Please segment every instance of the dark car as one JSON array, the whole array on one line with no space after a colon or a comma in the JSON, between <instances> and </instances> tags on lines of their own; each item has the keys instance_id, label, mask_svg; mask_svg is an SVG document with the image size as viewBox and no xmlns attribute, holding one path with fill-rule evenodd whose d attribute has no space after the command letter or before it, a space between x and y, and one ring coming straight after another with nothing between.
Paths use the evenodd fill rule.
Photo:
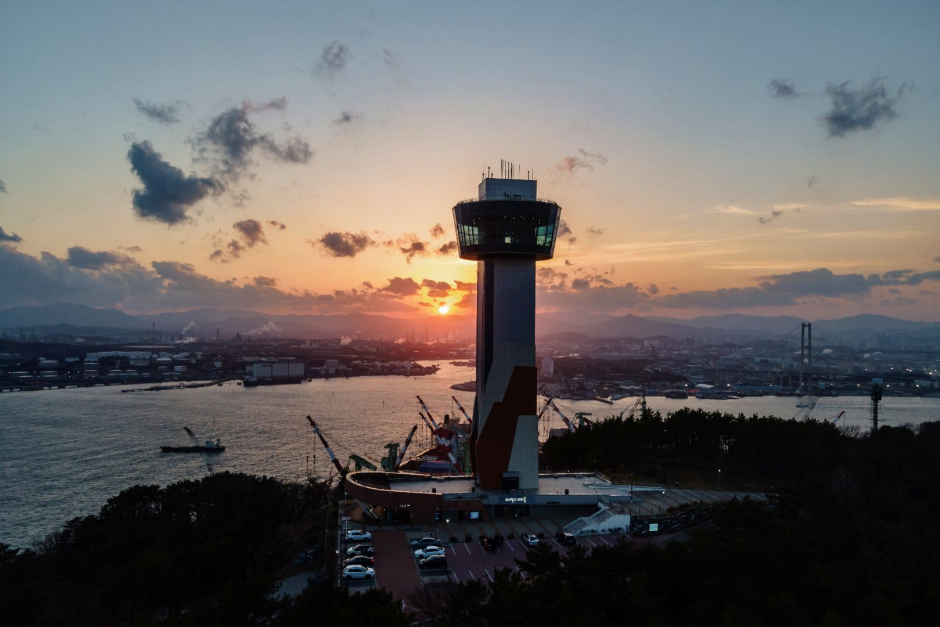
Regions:
<instances>
[{"instance_id":1,"label":"dark car","mask_svg":"<svg viewBox=\"0 0 940 627\"><path fill-rule=\"evenodd\" d=\"M425 548L429 546L440 546L440 540L429 536L428 537L424 537L415 540L411 540L409 543L412 549L418 549Z\"/></svg>"},{"instance_id":2,"label":"dark car","mask_svg":"<svg viewBox=\"0 0 940 627\"><path fill-rule=\"evenodd\" d=\"M497 550L497 544L496 540L492 538L485 537L481 539L481 544L484 550L492 552Z\"/></svg>"},{"instance_id":3,"label":"dark car","mask_svg":"<svg viewBox=\"0 0 940 627\"><path fill-rule=\"evenodd\" d=\"M374 562L373 558L366 555L358 555L347 559L343 561L343 566L354 565L372 566Z\"/></svg>"},{"instance_id":4,"label":"dark car","mask_svg":"<svg viewBox=\"0 0 940 627\"><path fill-rule=\"evenodd\" d=\"M428 569L447 568L447 561L445 555L433 555L426 558L419 560L418 564L420 569Z\"/></svg>"},{"instance_id":5,"label":"dark car","mask_svg":"<svg viewBox=\"0 0 940 627\"><path fill-rule=\"evenodd\" d=\"M562 545L570 546L576 544L575 537L570 533L563 533L561 539Z\"/></svg>"}]
</instances>

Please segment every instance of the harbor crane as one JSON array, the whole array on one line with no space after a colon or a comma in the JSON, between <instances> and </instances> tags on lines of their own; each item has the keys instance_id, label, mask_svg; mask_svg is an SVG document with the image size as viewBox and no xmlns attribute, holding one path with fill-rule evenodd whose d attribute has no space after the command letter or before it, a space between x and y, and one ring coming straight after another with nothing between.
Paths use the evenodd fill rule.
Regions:
<instances>
[{"instance_id":1,"label":"harbor crane","mask_svg":"<svg viewBox=\"0 0 940 627\"><path fill-rule=\"evenodd\" d=\"M310 424L326 450L330 460L340 474L340 477L345 477L345 470L338 460L324 437L320 429L312 417L308 415L306 418Z\"/></svg>"},{"instance_id":2,"label":"harbor crane","mask_svg":"<svg viewBox=\"0 0 940 627\"><path fill-rule=\"evenodd\" d=\"M468 413L458 399L454 396L452 396L452 399L456 404L458 408L463 414L468 424L472 425L472 419Z\"/></svg>"},{"instance_id":3,"label":"harbor crane","mask_svg":"<svg viewBox=\"0 0 940 627\"><path fill-rule=\"evenodd\" d=\"M576 430L574 425L567 417L558 407L555 403L553 399L549 399L547 405L551 406L554 411L558 413L564 423L570 432L574 432Z\"/></svg>"},{"instance_id":4,"label":"harbor crane","mask_svg":"<svg viewBox=\"0 0 940 627\"><path fill-rule=\"evenodd\" d=\"M430 415L426 416L423 412L419 411L418 414L424 421L427 426L433 433L441 449L445 451L448 459L452 466L452 468L456 473L458 466L457 458L453 455L451 444L441 436L436 425Z\"/></svg>"},{"instance_id":5,"label":"harbor crane","mask_svg":"<svg viewBox=\"0 0 940 627\"><path fill-rule=\"evenodd\" d=\"M406 452L419 425L414 425L411 430L405 441L403 446L400 451L395 462L394 466L391 470L398 470L404 460Z\"/></svg>"}]
</instances>

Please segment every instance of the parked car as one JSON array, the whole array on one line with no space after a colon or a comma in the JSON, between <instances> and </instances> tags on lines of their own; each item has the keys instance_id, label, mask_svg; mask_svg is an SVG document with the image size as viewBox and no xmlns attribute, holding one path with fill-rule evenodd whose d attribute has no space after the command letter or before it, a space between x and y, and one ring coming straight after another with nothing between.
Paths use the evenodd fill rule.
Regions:
<instances>
[{"instance_id":1,"label":"parked car","mask_svg":"<svg viewBox=\"0 0 940 627\"><path fill-rule=\"evenodd\" d=\"M416 550L415 549L414 554L415 558L419 559L423 559L429 557L433 555L444 555L444 548L437 546L431 546Z\"/></svg>"},{"instance_id":2,"label":"parked car","mask_svg":"<svg viewBox=\"0 0 940 627\"><path fill-rule=\"evenodd\" d=\"M375 572L373 568L360 565L348 565L343 570L343 576L346 580L359 579L369 579L374 578Z\"/></svg>"},{"instance_id":3,"label":"parked car","mask_svg":"<svg viewBox=\"0 0 940 627\"><path fill-rule=\"evenodd\" d=\"M527 546L531 547L535 547L539 544L539 540L537 536L533 534L524 534L521 538L522 543Z\"/></svg>"},{"instance_id":4,"label":"parked car","mask_svg":"<svg viewBox=\"0 0 940 627\"><path fill-rule=\"evenodd\" d=\"M361 542L365 541L370 542L372 541L371 533L360 530L348 530L345 535L345 540L348 542L352 541L355 542Z\"/></svg>"},{"instance_id":5,"label":"parked car","mask_svg":"<svg viewBox=\"0 0 940 627\"><path fill-rule=\"evenodd\" d=\"M423 548L430 546L439 546L441 541L436 538L430 537L422 537L422 538L409 541L413 550Z\"/></svg>"},{"instance_id":6,"label":"parked car","mask_svg":"<svg viewBox=\"0 0 940 627\"><path fill-rule=\"evenodd\" d=\"M370 566L374 563L374 559L372 557L365 555L357 555L343 561L343 566L354 565L359 565Z\"/></svg>"},{"instance_id":7,"label":"parked car","mask_svg":"<svg viewBox=\"0 0 940 627\"><path fill-rule=\"evenodd\" d=\"M490 552L496 551L497 547L497 543L494 538L483 537L481 540L481 545L484 550Z\"/></svg>"},{"instance_id":8,"label":"parked car","mask_svg":"<svg viewBox=\"0 0 940 627\"><path fill-rule=\"evenodd\" d=\"M575 537L570 533L563 533L561 539L562 545L570 546L576 544Z\"/></svg>"},{"instance_id":9,"label":"parked car","mask_svg":"<svg viewBox=\"0 0 940 627\"><path fill-rule=\"evenodd\" d=\"M370 556L374 556L374 550L372 546L359 544L348 548L346 552L347 556L365 555Z\"/></svg>"},{"instance_id":10,"label":"parked car","mask_svg":"<svg viewBox=\"0 0 940 627\"><path fill-rule=\"evenodd\" d=\"M447 568L447 560L445 555L433 555L426 558L419 560L418 565L420 569L428 569Z\"/></svg>"}]
</instances>

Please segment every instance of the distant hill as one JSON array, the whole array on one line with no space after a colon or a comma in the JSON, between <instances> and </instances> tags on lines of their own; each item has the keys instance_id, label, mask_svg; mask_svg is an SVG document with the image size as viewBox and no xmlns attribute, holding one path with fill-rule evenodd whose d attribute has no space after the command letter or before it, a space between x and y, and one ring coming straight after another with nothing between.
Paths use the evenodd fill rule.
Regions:
<instances>
[{"instance_id":1,"label":"distant hill","mask_svg":"<svg viewBox=\"0 0 940 627\"><path fill-rule=\"evenodd\" d=\"M262 333L266 336L289 336L301 338L321 338L359 335L364 338L396 339L414 336L418 339L456 336L465 340L475 337L475 315L431 315L418 319L404 319L386 315L359 313L325 315L307 314L273 315L249 310L204 308L179 312L133 315L114 309L98 309L81 305L61 303L47 306L23 306L0 310L0 328L9 334L15 334L19 328L36 330L57 327L63 332L70 328L77 334L94 332L97 336L113 329L124 336L131 332L144 334L154 326L158 333L175 335L193 323L187 334L199 337L213 337L217 331L224 336ZM642 317L631 314L617 317L604 314L583 314L579 312L551 312L536 315L536 330L538 337L576 337L644 339L663 336L679 340L690 338L715 339L738 339L777 336L798 332L801 319L791 316L761 316L741 314L728 314L682 319L658 316ZM822 340L825 336L842 341L877 340L885 334L913 337L940 338L940 323L910 321L878 315L864 314L833 320L814 321L814 337Z\"/></svg>"}]
</instances>

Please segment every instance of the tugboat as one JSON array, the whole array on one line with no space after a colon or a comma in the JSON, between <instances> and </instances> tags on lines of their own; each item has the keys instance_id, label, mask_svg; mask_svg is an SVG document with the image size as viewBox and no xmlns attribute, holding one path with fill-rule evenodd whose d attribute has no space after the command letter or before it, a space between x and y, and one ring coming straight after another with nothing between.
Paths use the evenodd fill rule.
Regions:
<instances>
[{"instance_id":1,"label":"tugboat","mask_svg":"<svg viewBox=\"0 0 940 627\"><path fill-rule=\"evenodd\" d=\"M194 433L189 428L184 426L183 428L192 442L191 446L160 446L162 452L191 453L219 453L225 451L226 447L222 445L220 439L211 440L207 440L202 444L200 444Z\"/></svg>"}]
</instances>

